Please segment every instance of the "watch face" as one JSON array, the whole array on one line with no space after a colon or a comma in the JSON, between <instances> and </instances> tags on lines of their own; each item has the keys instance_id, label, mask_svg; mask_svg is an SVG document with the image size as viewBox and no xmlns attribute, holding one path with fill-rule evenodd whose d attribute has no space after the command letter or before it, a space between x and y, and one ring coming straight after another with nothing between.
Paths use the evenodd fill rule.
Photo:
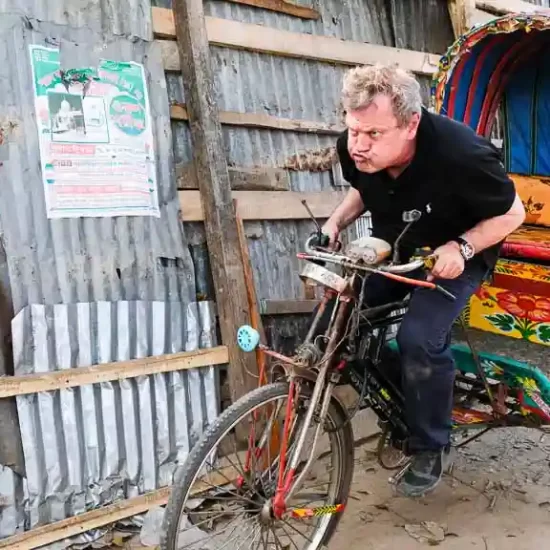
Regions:
<instances>
[{"instance_id":1,"label":"watch face","mask_svg":"<svg viewBox=\"0 0 550 550\"><path fill-rule=\"evenodd\" d=\"M464 243L460 244L462 252L466 259L471 259L474 255L474 251L472 246L468 243Z\"/></svg>"}]
</instances>

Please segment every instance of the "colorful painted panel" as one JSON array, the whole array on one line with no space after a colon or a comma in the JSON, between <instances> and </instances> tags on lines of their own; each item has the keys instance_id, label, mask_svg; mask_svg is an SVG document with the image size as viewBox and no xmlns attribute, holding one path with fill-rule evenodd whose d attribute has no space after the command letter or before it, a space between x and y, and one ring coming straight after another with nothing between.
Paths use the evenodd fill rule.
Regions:
<instances>
[{"instance_id":1,"label":"colorful painted panel","mask_svg":"<svg viewBox=\"0 0 550 550\"><path fill-rule=\"evenodd\" d=\"M550 74L547 69L547 60L550 55L549 41L550 17L545 15L509 14L475 27L457 39L440 60L438 72L433 76L431 106L437 112L463 122L482 135L489 136L500 104L504 105L505 163L507 171L529 175L533 174L550 176L550 151L547 146L550 135Z\"/></svg>"},{"instance_id":2,"label":"colorful painted panel","mask_svg":"<svg viewBox=\"0 0 550 550\"><path fill-rule=\"evenodd\" d=\"M550 178L531 176L524 176L516 174L510 174L511 178L514 182L516 190L522 201L526 211L526 216L525 223L537 225L550 226ZM550 235L546 232L546 240L550 240Z\"/></svg>"},{"instance_id":3,"label":"colorful painted panel","mask_svg":"<svg viewBox=\"0 0 550 550\"><path fill-rule=\"evenodd\" d=\"M507 237L502 249L502 256L512 257L516 256L541 260L550 260L550 229L544 227L540 227L523 225Z\"/></svg>"},{"instance_id":4,"label":"colorful painted panel","mask_svg":"<svg viewBox=\"0 0 550 550\"><path fill-rule=\"evenodd\" d=\"M473 86L472 78L483 72L492 72L500 59L494 59L484 52L492 49L504 41L509 41L509 46L515 44L518 40L533 37L536 31L543 31L550 28L550 18L544 15L509 15L494 19L482 25L474 27L455 41L441 58L439 64L439 69L434 76L431 93L431 103L436 112L448 113L451 92L458 86L465 92ZM466 74L460 74L462 65L470 58L474 64L490 62L491 66L480 67L477 71L472 69L467 71L469 78L465 78ZM484 95L485 89L478 88L472 92ZM477 126L477 121L472 121L473 125Z\"/></svg>"},{"instance_id":5,"label":"colorful painted panel","mask_svg":"<svg viewBox=\"0 0 550 550\"><path fill-rule=\"evenodd\" d=\"M466 312L471 327L498 334L550 346L550 296L539 296L528 293L504 289L485 284L472 297Z\"/></svg>"},{"instance_id":6,"label":"colorful painted panel","mask_svg":"<svg viewBox=\"0 0 550 550\"><path fill-rule=\"evenodd\" d=\"M493 275L492 286L506 290L510 290L519 293L528 294L550 298L550 268L545 266L528 262L500 259L497 264Z\"/></svg>"}]
</instances>

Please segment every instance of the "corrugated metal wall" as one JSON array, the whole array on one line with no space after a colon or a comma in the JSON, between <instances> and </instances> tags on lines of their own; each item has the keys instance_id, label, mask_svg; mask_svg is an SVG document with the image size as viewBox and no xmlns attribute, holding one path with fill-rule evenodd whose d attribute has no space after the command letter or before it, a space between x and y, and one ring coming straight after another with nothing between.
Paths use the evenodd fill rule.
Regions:
<instances>
[{"instance_id":1,"label":"corrugated metal wall","mask_svg":"<svg viewBox=\"0 0 550 550\"><path fill-rule=\"evenodd\" d=\"M212 302L196 302L197 286L191 252L179 215L168 99L160 49L151 39L151 12L149 2L31 2L0 2L0 122L12 128L0 167L0 227L7 268L2 274L2 293L10 297L14 318L12 325L15 374L41 372L209 347L216 344L215 319ZM119 498L127 498L168 484L177 461L184 459L192 443L219 411L219 386L213 367L16 398L26 469L25 478L0 465L0 537L64 518ZM46 216L34 107L33 88L28 47L31 43L67 47L75 66L86 65L86 55L93 46L102 46L102 57L145 64L154 132L161 218L133 217L48 220Z\"/></svg>"}]
</instances>

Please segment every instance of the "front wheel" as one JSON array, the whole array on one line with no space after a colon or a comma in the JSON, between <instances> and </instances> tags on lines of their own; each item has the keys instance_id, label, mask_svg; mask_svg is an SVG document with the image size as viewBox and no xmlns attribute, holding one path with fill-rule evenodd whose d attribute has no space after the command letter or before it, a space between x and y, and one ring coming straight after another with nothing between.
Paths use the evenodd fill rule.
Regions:
<instances>
[{"instance_id":1,"label":"front wheel","mask_svg":"<svg viewBox=\"0 0 550 550\"><path fill-rule=\"evenodd\" d=\"M260 549L276 549L315 550L328 543L336 528L340 518L349 494L354 462L353 434L344 409L336 399L332 398L321 435L314 447L307 439L302 449L297 470L297 476L313 452L315 459L299 487L292 495L285 514L277 520L271 507L277 483L281 461L280 449L289 394L289 383L279 382L256 388L226 409L207 430L176 473L170 499L165 511L161 550L201 549L205 550ZM290 458L311 397L311 388L303 383L296 396L286 456ZM318 425L313 422L310 429L313 433Z\"/></svg>"}]
</instances>

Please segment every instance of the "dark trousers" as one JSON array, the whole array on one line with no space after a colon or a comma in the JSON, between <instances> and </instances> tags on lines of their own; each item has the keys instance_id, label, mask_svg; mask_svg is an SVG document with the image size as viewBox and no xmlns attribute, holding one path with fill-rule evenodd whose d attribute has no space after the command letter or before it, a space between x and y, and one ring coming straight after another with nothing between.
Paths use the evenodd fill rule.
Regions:
<instances>
[{"instance_id":1,"label":"dark trousers","mask_svg":"<svg viewBox=\"0 0 550 550\"><path fill-rule=\"evenodd\" d=\"M451 327L471 296L480 285L488 271L485 262L476 258L469 262L464 271L458 278L449 280L439 279L435 281L457 297L456 301L452 301L439 292L394 281L379 275L372 275L367 282L365 303L371 307L401 300L411 293L408 309L404 316L396 337L400 354L402 388L405 399L406 420L411 432L409 447L411 454L426 450L437 450L448 445L450 436L455 368L450 348ZM408 277L424 278L420 272Z\"/></svg>"}]
</instances>

